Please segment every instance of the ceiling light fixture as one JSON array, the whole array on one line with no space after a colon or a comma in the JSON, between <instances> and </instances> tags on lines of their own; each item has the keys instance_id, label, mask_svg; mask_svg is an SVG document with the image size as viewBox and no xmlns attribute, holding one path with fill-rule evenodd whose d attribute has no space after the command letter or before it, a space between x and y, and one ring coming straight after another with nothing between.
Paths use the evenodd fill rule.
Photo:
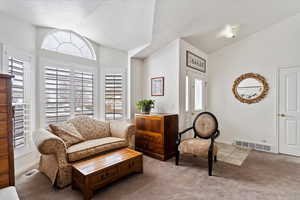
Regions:
<instances>
[{"instance_id":1,"label":"ceiling light fixture","mask_svg":"<svg viewBox=\"0 0 300 200\"><path fill-rule=\"evenodd\" d=\"M238 25L226 25L220 32L217 36L218 37L233 38L235 38L237 36L239 29L240 26Z\"/></svg>"}]
</instances>

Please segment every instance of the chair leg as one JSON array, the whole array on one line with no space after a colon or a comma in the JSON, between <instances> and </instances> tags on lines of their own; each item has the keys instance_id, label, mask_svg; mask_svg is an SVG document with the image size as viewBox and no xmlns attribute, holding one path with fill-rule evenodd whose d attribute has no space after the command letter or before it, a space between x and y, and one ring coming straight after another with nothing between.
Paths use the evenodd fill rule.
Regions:
<instances>
[{"instance_id":1,"label":"chair leg","mask_svg":"<svg viewBox=\"0 0 300 200\"><path fill-rule=\"evenodd\" d=\"M212 176L213 162L213 157L212 153L209 153L208 160L208 175L211 176Z\"/></svg>"},{"instance_id":2,"label":"chair leg","mask_svg":"<svg viewBox=\"0 0 300 200\"><path fill-rule=\"evenodd\" d=\"M217 156L215 154L214 158L214 161L217 162L218 160L217 161Z\"/></svg>"},{"instance_id":3,"label":"chair leg","mask_svg":"<svg viewBox=\"0 0 300 200\"><path fill-rule=\"evenodd\" d=\"M178 165L179 161L179 151L177 149L176 153L176 157L175 164Z\"/></svg>"}]
</instances>

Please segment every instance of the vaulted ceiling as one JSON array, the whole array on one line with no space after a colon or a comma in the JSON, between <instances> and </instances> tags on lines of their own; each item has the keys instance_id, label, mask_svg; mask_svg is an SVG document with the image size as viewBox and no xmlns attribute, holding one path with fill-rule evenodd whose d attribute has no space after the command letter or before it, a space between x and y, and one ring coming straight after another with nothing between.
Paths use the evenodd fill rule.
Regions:
<instances>
[{"instance_id":1,"label":"vaulted ceiling","mask_svg":"<svg viewBox=\"0 0 300 200\"><path fill-rule=\"evenodd\" d=\"M242 39L275 23L294 15L300 11L300 0L253 0L249 1L233 0L124 0L0 0L0 11L27 21L35 25L66 29L71 29L103 45L127 51L134 49L139 49L139 51L135 51L137 57L144 57L175 39L181 37L197 47L208 53L213 52L225 46ZM216 38L216 34L227 24L240 24L240 32L235 39Z\"/></svg>"}]
</instances>

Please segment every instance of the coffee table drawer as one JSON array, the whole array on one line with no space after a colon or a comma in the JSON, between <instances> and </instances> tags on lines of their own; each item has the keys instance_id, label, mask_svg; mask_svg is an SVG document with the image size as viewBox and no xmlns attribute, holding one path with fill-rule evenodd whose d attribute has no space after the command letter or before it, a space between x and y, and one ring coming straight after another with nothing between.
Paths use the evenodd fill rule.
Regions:
<instances>
[{"instance_id":1,"label":"coffee table drawer","mask_svg":"<svg viewBox=\"0 0 300 200\"><path fill-rule=\"evenodd\" d=\"M141 167L141 157L137 157L139 158L135 158L128 161L120 164L119 166L119 170L120 174L127 174L131 172L139 170Z\"/></svg>"},{"instance_id":2,"label":"coffee table drawer","mask_svg":"<svg viewBox=\"0 0 300 200\"><path fill-rule=\"evenodd\" d=\"M94 175L95 176L91 176L91 184L94 185L102 184L108 182L110 182L113 178L114 180L114 177L118 176L118 167L116 166L114 167L110 167L112 168L107 169L104 171Z\"/></svg>"}]
</instances>

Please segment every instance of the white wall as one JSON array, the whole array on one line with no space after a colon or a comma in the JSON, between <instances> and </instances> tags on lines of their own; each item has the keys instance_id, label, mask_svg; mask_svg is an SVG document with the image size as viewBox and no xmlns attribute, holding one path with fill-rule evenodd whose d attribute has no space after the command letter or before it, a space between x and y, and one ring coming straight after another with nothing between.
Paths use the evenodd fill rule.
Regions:
<instances>
[{"instance_id":1,"label":"white wall","mask_svg":"<svg viewBox=\"0 0 300 200\"><path fill-rule=\"evenodd\" d=\"M30 24L6 15L0 12L0 43L14 47L27 52L34 53L35 49L35 27Z\"/></svg>"},{"instance_id":2,"label":"white wall","mask_svg":"<svg viewBox=\"0 0 300 200\"><path fill-rule=\"evenodd\" d=\"M186 101L185 95L186 93L185 89L186 89L185 83L186 84L185 80L187 72L188 71L189 71L201 74L205 77L207 76L207 71L204 73L198 71L193 69L186 66L186 52L189 51L203 58L207 61L208 61L208 57L206 53L192 45L184 40L180 39L180 64L179 83L179 95L180 93L179 102L180 107L179 124L179 129L181 130L185 128L187 128L191 126L193 122L191 120L189 124L184 124L184 118L186 113L185 109Z\"/></svg>"},{"instance_id":3,"label":"white wall","mask_svg":"<svg viewBox=\"0 0 300 200\"><path fill-rule=\"evenodd\" d=\"M279 67L300 66L300 15L297 15L272 26L245 39L210 55L209 56L209 110L216 114L220 124L221 133L220 140L228 142L232 142L236 138L262 143L267 143L272 145L274 153L277 151L276 118L276 73ZM266 78L270 86L270 91L266 99L256 104L249 105L241 103L234 98L231 89L233 82L238 76L248 72L252 72L261 74Z\"/></svg>"},{"instance_id":4,"label":"white wall","mask_svg":"<svg viewBox=\"0 0 300 200\"><path fill-rule=\"evenodd\" d=\"M143 98L143 88L142 84L143 80L143 70L144 62L142 59L134 58L129 58L129 65L130 72L128 72L128 74L130 73L130 78L128 82L129 85L128 90L129 91L128 96L129 94L128 103L128 111L129 115L128 117L129 119L133 119L134 118L134 114L139 112L136 107L136 103Z\"/></svg>"},{"instance_id":5,"label":"white wall","mask_svg":"<svg viewBox=\"0 0 300 200\"><path fill-rule=\"evenodd\" d=\"M180 44L179 40L175 40L163 48L157 51L148 57L144 59L143 73L142 77L143 77L142 83L143 87L143 98L151 99L155 100L155 108L152 112L165 113L179 113L179 52L179 48ZM165 79L165 85L164 96L160 96L154 97L151 96L151 78L156 77L162 77L162 75Z\"/></svg>"}]
</instances>

